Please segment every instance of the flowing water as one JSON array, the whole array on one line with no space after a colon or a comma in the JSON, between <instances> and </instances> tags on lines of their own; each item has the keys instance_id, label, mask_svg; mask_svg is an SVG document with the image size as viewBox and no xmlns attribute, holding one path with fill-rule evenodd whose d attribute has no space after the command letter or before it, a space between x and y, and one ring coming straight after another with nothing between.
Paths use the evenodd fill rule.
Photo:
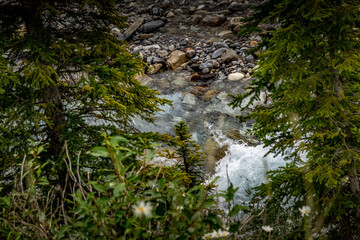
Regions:
<instances>
[{"instance_id":1,"label":"flowing water","mask_svg":"<svg viewBox=\"0 0 360 240\"><path fill-rule=\"evenodd\" d=\"M155 126L139 119L135 119L134 123L137 128L142 131L150 131L174 135L174 124L178 123L180 120L184 120L189 126L190 131L193 135L193 139L199 144L203 146L207 139L211 138L216 141L218 147L227 146L226 155L215 164L215 168L209 180L219 177L217 183L219 191L226 190L231 181L235 187L239 187L235 198L239 201L248 201L249 197L246 192L246 190L257 186L262 182L266 180L266 171L275 169L286 164L281 156L274 157L271 153L265 157L264 156L269 149L260 144L256 145L249 145L240 140L236 140L228 138L225 133L227 130L235 128L244 132L247 128L245 125L239 124L235 116L239 114L236 108L232 115L230 110L225 108L226 104L215 100L211 102L197 104L196 109L189 110L184 102L184 94L178 92L162 96L173 101L173 108L167 106L163 107L163 112L160 112L155 115ZM162 159L155 159L158 161L164 160Z\"/></svg>"},{"instance_id":2,"label":"flowing water","mask_svg":"<svg viewBox=\"0 0 360 240\"><path fill-rule=\"evenodd\" d=\"M230 139L225 136L219 131L215 129L214 134L216 140L220 146L226 145L229 146L225 157L220 160L216 165L215 170L215 174L212 175L210 181L218 177L217 183L218 187L218 191L223 191L227 189L231 182L235 187L240 187L235 196L235 200L243 202L247 202L251 197L246 193L246 190L257 186L266 180L266 171L276 169L280 166L284 166L285 162L281 156L275 156L271 153L265 157L263 156L268 152L269 148L265 148L262 144L255 146L249 146L248 144Z\"/></svg>"}]
</instances>

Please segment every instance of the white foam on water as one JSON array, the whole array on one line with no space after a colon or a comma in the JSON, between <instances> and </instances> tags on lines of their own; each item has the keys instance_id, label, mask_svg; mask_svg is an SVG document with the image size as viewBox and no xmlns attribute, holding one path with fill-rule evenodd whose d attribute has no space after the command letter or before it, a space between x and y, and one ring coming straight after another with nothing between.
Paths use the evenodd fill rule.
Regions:
<instances>
[{"instance_id":1,"label":"white foam on water","mask_svg":"<svg viewBox=\"0 0 360 240\"><path fill-rule=\"evenodd\" d=\"M274 154L270 154L265 157L263 156L268 152L269 148L264 148L264 145L250 146L244 143L240 143L239 141L231 140L218 131L213 131L215 138L220 146L228 145L229 147L225 157L218 162L215 169L215 174L210 178L212 179L219 177L216 183L218 186L218 191L226 190L231 182L236 187L240 187L236 194L235 200L243 202L248 202L251 198L246 194L246 190L257 186L266 180L266 172L269 170L274 170L281 166L285 165L284 159L280 156L274 156Z\"/></svg>"}]
</instances>

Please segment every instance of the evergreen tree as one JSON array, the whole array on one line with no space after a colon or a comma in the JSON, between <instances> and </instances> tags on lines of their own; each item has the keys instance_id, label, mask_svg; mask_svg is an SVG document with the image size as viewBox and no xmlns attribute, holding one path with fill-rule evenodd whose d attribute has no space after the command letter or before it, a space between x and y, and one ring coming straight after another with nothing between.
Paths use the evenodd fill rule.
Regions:
<instances>
[{"instance_id":1,"label":"evergreen tree","mask_svg":"<svg viewBox=\"0 0 360 240\"><path fill-rule=\"evenodd\" d=\"M256 78L249 87L250 91L244 95L235 96L233 106L239 106L245 97L249 97L253 100L259 97L260 91L267 90L271 101L267 106L257 106L248 117L256 120L252 132L263 140L266 146L271 146L270 152L286 156L292 163L270 174L270 183L259 188L261 197L269 199L270 208L276 209L272 213L279 216L284 203L290 204L297 213L299 206L308 205L312 208L311 215L305 222L305 238L310 240L313 233L318 234L323 227L331 225L336 226L329 235L333 238L359 237L360 209L359 175L360 169L360 42L360 4L358 0L326 0L318 1L306 0L302 1L292 0L268 0L256 8L256 12L253 17L247 20L249 24L242 33L247 33L261 23L275 23L280 26L267 34L264 40L267 50L260 56L259 67L255 74ZM270 186L271 194L267 191ZM249 104L243 108L250 108Z\"/></svg>"},{"instance_id":2,"label":"evergreen tree","mask_svg":"<svg viewBox=\"0 0 360 240\"><path fill-rule=\"evenodd\" d=\"M77 152L84 148L84 144L88 144L87 149L99 142L102 130L111 134L117 131L129 131L132 116L139 116L145 120L152 121L151 113L159 110L159 106L169 102L157 97L157 92L142 85L133 77L142 71L143 65L139 59L129 53L125 43L116 38L113 28L123 29L127 20L118 13L119 4L117 0L56 1L52 0L6 0L0 2L0 155L0 169L7 170L2 172L0 181L8 174L15 173L14 163L21 161L31 144L44 144L46 148L41 157L45 161L49 160L53 163L49 169L54 169L62 187L65 183L66 169L63 162L65 142Z\"/></svg>"},{"instance_id":3,"label":"evergreen tree","mask_svg":"<svg viewBox=\"0 0 360 240\"><path fill-rule=\"evenodd\" d=\"M194 141L190 140L192 135L188 131L188 127L184 121L180 121L179 123L175 125L176 142L179 146L176 152L179 154L183 162L182 169L190 176L191 182L191 186L195 186L198 183L203 179L202 174L201 168L203 165L203 154L199 151L200 147Z\"/></svg>"}]
</instances>

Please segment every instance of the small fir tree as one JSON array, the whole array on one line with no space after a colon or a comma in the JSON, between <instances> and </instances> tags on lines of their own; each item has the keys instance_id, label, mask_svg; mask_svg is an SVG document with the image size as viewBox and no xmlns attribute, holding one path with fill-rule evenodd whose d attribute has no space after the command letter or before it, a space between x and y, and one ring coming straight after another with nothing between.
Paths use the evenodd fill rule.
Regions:
<instances>
[{"instance_id":1,"label":"small fir tree","mask_svg":"<svg viewBox=\"0 0 360 240\"><path fill-rule=\"evenodd\" d=\"M195 142L191 140L191 136L192 136L189 132L188 127L184 121L180 121L179 123L175 125L176 143L179 147L177 148L176 153L180 155L183 164L181 168L190 176L191 182L191 187L202 181L203 179L201 167L203 166L203 154L199 151L200 147Z\"/></svg>"}]
</instances>

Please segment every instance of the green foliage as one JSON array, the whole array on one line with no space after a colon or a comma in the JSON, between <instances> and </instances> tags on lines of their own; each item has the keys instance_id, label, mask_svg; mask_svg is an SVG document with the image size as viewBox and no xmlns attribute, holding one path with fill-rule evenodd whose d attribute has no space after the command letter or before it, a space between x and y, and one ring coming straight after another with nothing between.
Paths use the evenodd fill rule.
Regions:
<instances>
[{"instance_id":1,"label":"green foliage","mask_svg":"<svg viewBox=\"0 0 360 240\"><path fill-rule=\"evenodd\" d=\"M191 180L191 186L193 186L201 183L203 179L203 175L201 167L203 166L204 157L202 153L199 151L200 147L195 142L191 140L191 134L189 134L187 125L184 121L180 121L179 123L175 125L176 143L179 146L176 151L180 156L183 163L182 166L183 170L190 176Z\"/></svg>"},{"instance_id":2,"label":"green foliage","mask_svg":"<svg viewBox=\"0 0 360 240\"><path fill-rule=\"evenodd\" d=\"M122 29L126 23L126 19L118 14L118 1L113 0L107 1L94 0L88 1L46 1L3 1L0 5L0 161L0 181L10 179L14 173L20 171L16 164L21 162L21 158L30 148L29 139L37 143L42 142L46 149L42 154L42 161L51 160L47 168L50 176L56 174L63 188L67 168L62 160L65 156L64 146L66 141L71 153L83 151L101 143L100 132L118 134L132 131L131 124L132 117L137 116L153 122L152 113L159 110L161 105L170 104L167 100L158 98L156 90L151 90L134 79L135 75L141 73L144 66L140 59L129 53L126 43L117 39L114 28ZM92 157L83 156L82 161L91 161Z\"/></svg>"},{"instance_id":3,"label":"green foliage","mask_svg":"<svg viewBox=\"0 0 360 240\"><path fill-rule=\"evenodd\" d=\"M266 146L271 146L270 152L284 155L295 163L270 174L270 183L259 188L263 198L269 198L274 215L281 215L281 211L275 212L280 203L288 203L296 207L305 203L313 208L312 219L304 222L307 240L313 232L317 234L325 226L334 225L336 230L330 235L336 238L341 234L344 238L359 235L360 204L359 185L359 152L358 129L360 122L359 114L360 46L359 42L360 10L359 2L351 0L327 1L295 1L269 0L258 7L252 23L256 25L263 23L276 23L280 26L271 32L265 40L268 49L260 56L259 67L255 74L256 78L245 95L235 97L233 105L238 107L246 96L253 100L259 97L260 91L268 90L271 101L267 106L256 107L249 116L255 123L252 132L263 140ZM344 225L352 226L352 230L342 231ZM265 190L264 186L272 191ZM248 105L243 108L252 107Z\"/></svg>"},{"instance_id":4,"label":"green foliage","mask_svg":"<svg viewBox=\"0 0 360 240\"><path fill-rule=\"evenodd\" d=\"M229 232L221 230L224 226L220 216L227 216L217 208L216 194L212 194L210 189L204 185L195 186L191 188L186 188L176 180L168 180L161 171L161 167L153 167L145 160L139 160L137 164L128 162L143 153L129 146L129 139L118 136L114 137L106 137L103 146L95 147L87 153L97 158L108 158L112 164L102 171L101 175L92 174L85 179L82 172L72 171L69 165L69 173L73 181L69 181L73 193L71 198L67 198L62 190L51 186L47 183L41 184L38 180L44 173L36 170L33 186L36 190L29 202L30 191L22 189L21 180L19 187L14 189L9 196L0 198L0 210L2 214L0 218L0 237L7 239L200 239L207 233L215 231L224 235L223 239L233 239ZM231 202L236 189L230 188L227 194L227 201ZM241 210L238 206L233 208L231 215L236 214ZM39 161L34 161L35 169L42 169L37 166ZM58 194L63 194L61 200L55 197ZM149 167L150 171L141 171ZM71 163L69 158L66 163ZM97 179L93 180L94 175Z\"/></svg>"}]
</instances>

